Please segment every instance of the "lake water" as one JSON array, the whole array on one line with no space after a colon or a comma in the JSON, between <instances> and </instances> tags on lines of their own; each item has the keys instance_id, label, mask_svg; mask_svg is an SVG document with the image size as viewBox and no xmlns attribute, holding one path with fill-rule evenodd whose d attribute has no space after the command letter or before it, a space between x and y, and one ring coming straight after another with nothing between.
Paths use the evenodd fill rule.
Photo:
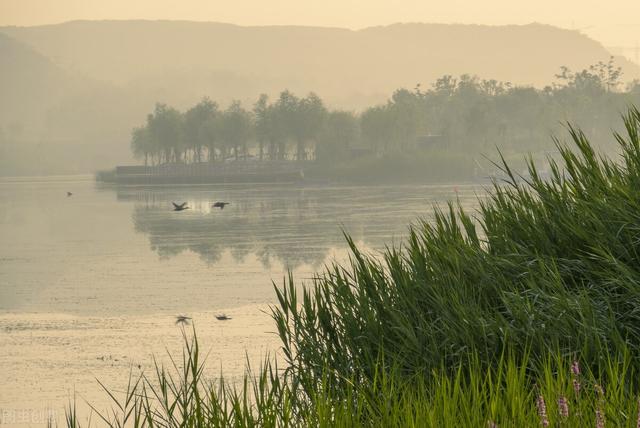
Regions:
<instances>
[{"instance_id":1,"label":"lake water","mask_svg":"<svg viewBox=\"0 0 640 428\"><path fill-rule=\"evenodd\" d=\"M182 345L182 328L175 324L175 315L182 314L192 317L203 349L207 351L208 374L236 379L243 374L246 358L255 362L279 349L268 309L275 301L272 281L280 284L289 269L302 284L329 262L348 259L342 228L363 247L375 254L387 244L400 243L410 223L431 216L433 204L459 198L463 205L473 210L480 188L462 185L369 187L302 187L294 185L186 186L164 187L113 187L96 184L90 176L0 180L0 425L39 425L51 414L62 420L65 405L74 397L81 408L86 400L100 408L109 407L108 398L98 385L97 378L117 392L125 388L129 374L152 369L153 354L162 361L166 352L179 353ZM171 201L187 202L191 209L180 212L172 211ZM224 210L211 208L212 201L231 201ZM215 314L226 313L232 320L216 321Z\"/></svg>"}]
</instances>

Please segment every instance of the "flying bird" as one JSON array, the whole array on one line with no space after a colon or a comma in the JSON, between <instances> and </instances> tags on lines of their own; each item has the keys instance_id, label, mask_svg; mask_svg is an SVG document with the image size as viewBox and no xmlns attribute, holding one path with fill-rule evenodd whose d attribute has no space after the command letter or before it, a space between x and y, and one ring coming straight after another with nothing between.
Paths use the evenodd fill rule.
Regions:
<instances>
[{"instance_id":1,"label":"flying bird","mask_svg":"<svg viewBox=\"0 0 640 428\"><path fill-rule=\"evenodd\" d=\"M190 319L192 318L184 315L177 315L175 324L188 324Z\"/></svg>"},{"instance_id":2,"label":"flying bird","mask_svg":"<svg viewBox=\"0 0 640 428\"><path fill-rule=\"evenodd\" d=\"M228 202L222 202L218 201L213 204L212 207L217 208L224 209L225 206L231 204Z\"/></svg>"},{"instance_id":3,"label":"flying bird","mask_svg":"<svg viewBox=\"0 0 640 428\"><path fill-rule=\"evenodd\" d=\"M186 202L181 203L183 204L177 204L174 202L172 202L172 203L174 207L174 211L180 211L185 210L190 208L186 205L188 203Z\"/></svg>"},{"instance_id":4,"label":"flying bird","mask_svg":"<svg viewBox=\"0 0 640 428\"><path fill-rule=\"evenodd\" d=\"M215 315L215 318L220 321L230 320L233 318L226 316L228 315L224 314L225 313L221 314Z\"/></svg>"},{"instance_id":5,"label":"flying bird","mask_svg":"<svg viewBox=\"0 0 640 428\"><path fill-rule=\"evenodd\" d=\"M67 193L67 197L69 197L73 195L73 193L68 191L65 193Z\"/></svg>"}]
</instances>

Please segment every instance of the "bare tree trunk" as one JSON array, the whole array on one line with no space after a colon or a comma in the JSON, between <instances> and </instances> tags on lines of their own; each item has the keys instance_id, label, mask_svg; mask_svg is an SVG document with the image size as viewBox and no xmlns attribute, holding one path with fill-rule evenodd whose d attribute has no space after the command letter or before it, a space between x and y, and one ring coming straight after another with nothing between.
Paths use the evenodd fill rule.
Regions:
<instances>
[{"instance_id":1,"label":"bare tree trunk","mask_svg":"<svg viewBox=\"0 0 640 428\"><path fill-rule=\"evenodd\" d=\"M303 141L299 139L298 141L297 139L297 160L299 161L303 160L304 154L304 146Z\"/></svg>"},{"instance_id":2,"label":"bare tree trunk","mask_svg":"<svg viewBox=\"0 0 640 428\"><path fill-rule=\"evenodd\" d=\"M277 153L277 149L275 140L271 139L273 140L270 140L269 149L269 156L270 160L275 160L276 158Z\"/></svg>"}]
</instances>

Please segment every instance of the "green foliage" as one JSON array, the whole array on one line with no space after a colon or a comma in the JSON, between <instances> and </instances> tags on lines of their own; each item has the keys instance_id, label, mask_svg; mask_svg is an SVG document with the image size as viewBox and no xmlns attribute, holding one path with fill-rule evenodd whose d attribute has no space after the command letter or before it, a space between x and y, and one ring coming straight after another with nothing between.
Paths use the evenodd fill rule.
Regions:
<instances>
[{"instance_id":1,"label":"green foliage","mask_svg":"<svg viewBox=\"0 0 640 428\"><path fill-rule=\"evenodd\" d=\"M436 208L435 220L414 225L403 248L390 248L378 257L367 256L348 239L353 254L348 266L334 265L301 291L292 279L278 292L279 306L273 310L289 365L311 385L322 376L322 367L329 366L336 383L355 374L359 381L370 379L380 354L407 375L457 366L472 353L488 365L507 349L520 358L527 348L533 357L543 357L550 347L565 355L578 351L589 365L600 366L602 355L622 353L628 345L636 362L640 354L640 263L640 113L634 108L625 118L627 136L616 135L623 154L620 163L599 157L582 132L569 127L577 153L558 143L563 165L551 161L552 175L544 179L531 162L527 180L516 176L506 162L501 165L506 182L495 182L476 215L470 215L451 202L445 211Z\"/></svg>"}]
</instances>

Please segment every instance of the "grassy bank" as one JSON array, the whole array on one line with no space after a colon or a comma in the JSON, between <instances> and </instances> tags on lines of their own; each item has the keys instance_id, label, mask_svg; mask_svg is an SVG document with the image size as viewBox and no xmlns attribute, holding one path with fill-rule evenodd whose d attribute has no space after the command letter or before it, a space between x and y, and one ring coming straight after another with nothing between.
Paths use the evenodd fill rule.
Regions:
<instances>
[{"instance_id":1,"label":"grassy bank","mask_svg":"<svg viewBox=\"0 0 640 428\"><path fill-rule=\"evenodd\" d=\"M607 159L598 155L581 131L570 129L573 145L569 147L557 142L562 160L551 163L551 175L543 178L532 161L526 179L517 176L505 161L500 165L507 181L496 182L477 213L466 213L454 203L437 212L435 221L414 226L406 243L375 257L362 253L350 240L352 255L349 264L333 266L301 290L292 278L276 290L279 303L272 310L282 344L284 371L268 363L236 390L221 383L211 385L202 380L197 342L190 342L173 378L159 368L153 379L141 377L126 406L119 407L115 414L137 418L135 425L206 426L487 426L535 426L547 422L555 426L603 426L605 420L613 426L635 426L640 383L635 376L640 368L640 128L640 111L633 109L624 117L627 134L614 136L620 146L621 158ZM569 367L579 360L580 374Z\"/></svg>"},{"instance_id":2,"label":"grassy bank","mask_svg":"<svg viewBox=\"0 0 640 428\"><path fill-rule=\"evenodd\" d=\"M94 425L127 426L218 427L353 427L502 427L549 426L600 427L604 426L637 427L639 410L634 365L629 353L618 358L607 356L596 372L580 366L579 362L551 353L544 360L503 354L488 369L473 355L453 371L443 367L425 376L418 374L408 378L393 369L378 365L369 382L356 382L354 378L348 378L337 396L328 376L324 376L311 391L306 391L268 362L255 373L248 373L242 385L230 386L223 380L212 383L202 377L203 364L196 339L186 339L185 352L171 371L157 366L156 372L133 379L125 392L108 393L113 401L112 410L93 414ZM67 426L82 426L72 405L67 412Z\"/></svg>"}]
</instances>

